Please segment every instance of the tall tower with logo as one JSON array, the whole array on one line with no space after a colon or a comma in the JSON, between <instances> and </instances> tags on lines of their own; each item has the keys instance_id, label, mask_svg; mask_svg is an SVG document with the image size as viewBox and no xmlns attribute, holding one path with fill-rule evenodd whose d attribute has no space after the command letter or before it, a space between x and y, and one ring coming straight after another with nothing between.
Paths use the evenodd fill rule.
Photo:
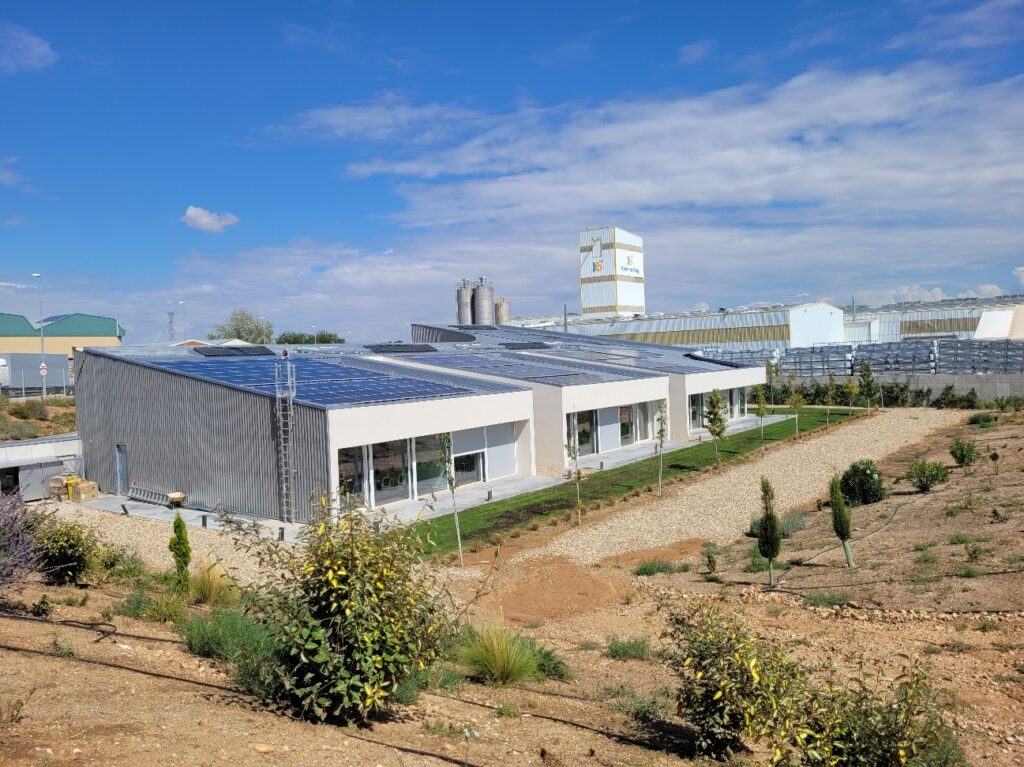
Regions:
<instances>
[{"instance_id":1,"label":"tall tower with logo","mask_svg":"<svg viewBox=\"0 0 1024 767\"><path fill-rule=\"evenodd\" d=\"M613 226L579 231L580 301L581 314L584 319L597 318L632 317L637 314L645 314L644 259L642 238L621 228Z\"/></svg>"}]
</instances>

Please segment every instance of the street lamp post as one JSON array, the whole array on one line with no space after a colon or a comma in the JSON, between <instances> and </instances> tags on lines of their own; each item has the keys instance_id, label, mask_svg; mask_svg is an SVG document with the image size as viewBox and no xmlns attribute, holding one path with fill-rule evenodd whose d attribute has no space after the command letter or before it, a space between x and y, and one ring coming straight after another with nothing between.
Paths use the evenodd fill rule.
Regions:
<instances>
[{"instance_id":1,"label":"street lamp post","mask_svg":"<svg viewBox=\"0 0 1024 767\"><path fill-rule=\"evenodd\" d=\"M178 305L182 306L182 315L184 330L184 340L186 343L189 339L188 330L187 314L186 309L186 301L182 300L178 300Z\"/></svg>"},{"instance_id":2,"label":"street lamp post","mask_svg":"<svg viewBox=\"0 0 1024 767\"><path fill-rule=\"evenodd\" d=\"M314 345L318 344L318 333L317 326L313 324L314 336Z\"/></svg>"},{"instance_id":3,"label":"street lamp post","mask_svg":"<svg viewBox=\"0 0 1024 767\"><path fill-rule=\"evenodd\" d=\"M44 400L46 396L46 377L43 373L43 365L45 365L45 336L43 320L43 301L41 287L41 273L32 273L33 279L40 279L37 285L39 300L39 321L40 343L40 349L41 359L40 359L42 386L42 396Z\"/></svg>"}]
</instances>

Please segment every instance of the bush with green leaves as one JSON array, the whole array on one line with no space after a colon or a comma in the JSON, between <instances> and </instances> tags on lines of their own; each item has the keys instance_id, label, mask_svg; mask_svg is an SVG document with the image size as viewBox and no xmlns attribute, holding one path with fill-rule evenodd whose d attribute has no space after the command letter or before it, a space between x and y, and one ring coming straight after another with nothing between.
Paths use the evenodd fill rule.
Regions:
<instances>
[{"instance_id":1,"label":"bush with green leaves","mask_svg":"<svg viewBox=\"0 0 1024 767\"><path fill-rule=\"evenodd\" d=\"M96 544L93 535L81 524L70 522L59 522L45 525L39 532L39 568L47 582L58 584L77 584L88 570L94 555Z\"/></svg>"},{"instance_id":2,"label":"bush with green leaves","mask_svg":"<svg viewBox=\"0 0 1024 767\"><path fill-rule=\"evenodd\" d=\"M976 446L973 442L965 441L959 438L955 438L949 452L952 457L958 466L965 467L969 466L976 462L980 457L980 453Z\"/></svg>"},{"instance_id":3,"label":"bush with green leaves","mask_svg":"<svg viewBox=\"0 0 1024 767\"><path fill-rule=\"evenodd\" d=\"M25 504L19 494L0 494L0 586L11 584L20 580L37 568L40 557L39 545L37 532L45 522L45 514Z\"/></svg>"},{"instance_id":4,"label":"bush with green leaves","mask_svg":"<svg viewBox=\"0 0 1024 767\"><path fill-rule=\"evenodd\" d=\"M838 474L833 476L829 486L831 514L833 531L842 544L848 567L852 569L855 565L849 543L852 533L852 518L841 489L841 481Z\"/></svg>"},{"instance_id":5,"label":"bush with green leaves","mask_svg":"<svg viewBox=\"0 0 1024 767\"><path fill-rule=\"evenodd\" d=\"M745 747L744 739L767 747L772 756L770 764L777 766L838 767L898 766L915 767L966 767L966 762L946 717L951 701L945 693L935 690L919 665L910 665L894 681L856 671L842 684L832 676L817 682L806 667L788 657L780 645L752 636L741 624L711 605L693 604L682 607L666 604L669 611L665 656L682 681L678 694L679 712L694 726L697 748L701 753L727 757Z\"/></svg>"},{"instance_id":6,"label":"bush with green leaves","mask_svg":"<svg viewBox=\"0 0 1024 767\"><path fill-rule=\"evenodd\" d=\"M916 461L909 466L905 477L919 492L927 492L935 486L949 480L949 470L940 463L923 461Z\"/></svg>"},{"instance_id":7,"label":"bush with green leaves","mask_svg":"<svg viewBox=\"0 0 1024 767\"><path fill-rule=\"evenodd\" d=\"M852 463L848 469L842 474L840 485L843 495L849 504L854 506L875 503L885 499L888 495L888 491L883 482L880 471L874 461L866 459Z\"/></svg>"},{"instance_id":8,"label":"bush with green leaves","mask_svg":"<svg viewBox=\"0 0 1024 767\"><path fill-rule=\"evenodd\" d=\"M415 670L432 665L449 630L451 601L448 591L434 579L426 565L425 546L411 527L389 522L345 498L332 513L333 502L319 496L300 535L300 546L284 546L261 535L258 523L222 514L222 524L231 532L239 548L254 558L262 575L243 589L243 601L250 615L265 627L276 651L267 676L274 697L305 717L321 720L359 721L388 705L397 686Z\"/></svg>"},{"instance_id":9,"label":"bush with green leaves","mask_svg":"<svg viewBox=\"0 0 1024 767\"><path fill-rule=\"evenodd\" d=\"M12 417L24 420L37 420L44 421L49 420L49 411L41 400L35 399L27 399L23 401L8 407L7 411Z\"/></svg>"},{"instance_id":10,"label":"bush with green leaves","mask_svg":"<svg viewBox=\"0 0 1024 767\"><path fill-rule=\"evenodd\" d=\"M774 489L767 477L761 476L761 497L762 513L758 527L757 547L760 555L768 561L769 585L774 585L774 562L781 552L782 526L775 510L775 496Z\"/></svg>"},{"instance_id":11,"label":"bush with green leaves","mask_svg":"<svg viewBox=\"0 0 1024 767\"><path fill-rule=\"evenodd\" d=\"M971 425L975 425L983 427L993 426L997 422L997 418L995 414L988 412L974 413L969 417L968 421Z\"/></svg>"}]
</instances>

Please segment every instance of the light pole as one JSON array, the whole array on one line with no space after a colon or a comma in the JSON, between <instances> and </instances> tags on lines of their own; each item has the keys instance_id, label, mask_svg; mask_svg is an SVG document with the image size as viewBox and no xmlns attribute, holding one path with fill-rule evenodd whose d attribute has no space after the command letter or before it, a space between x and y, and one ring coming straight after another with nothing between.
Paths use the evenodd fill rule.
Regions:
<instances>
[{"instance_id":1,"label":"light pole","mask_svg":"<svg viewBox=\"0 0 1024 767\"><path fill-rule=\"evenodd\" d=\"M178 303L182 308L182 315L184 330L184 340L186 343L189 339L188 330L187 314L186 309L186 301L182 300L179 300Z\"/></svg>"},{"instance_id":2,"label":"light pole","mask_svg":"<svg viewBox=\"0 0 1024 767\"><path fill-rule=\"evenodd\" d=\"M43 303L41 287L41 278L37 285L39 300L39 320L41 367L45 364L45 335L43 321ZM42 396L44 400L46 396L46 378L41 369L42 389ZM38 279L44 276L40 273L32 273L33 279Z\"/></svg>"},{"instance_id":3,"label":"light pole","mask_svg":"<svg viewBox=\"0 0 1024 767\"><path fill-rule=\"evenodd\" d=\"M317 327L314 323L313 327L314 333L314 345L318 345L318 334Z\"/></svg>"}]
</instances>

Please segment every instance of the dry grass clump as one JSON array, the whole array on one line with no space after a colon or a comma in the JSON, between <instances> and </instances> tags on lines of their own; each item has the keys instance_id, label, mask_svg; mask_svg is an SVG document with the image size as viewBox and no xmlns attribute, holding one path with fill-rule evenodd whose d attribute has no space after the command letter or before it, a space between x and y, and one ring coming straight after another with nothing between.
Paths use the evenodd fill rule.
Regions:
<instances>
[{"instance_id":1,"label":"dry grass clump","mask_svg":"<svg viewBox=\"0 0 1024 767\"><path fill-rule=\"evenodd\" d=\"M483 547L483 542L478 538L472 538L469 542L467 547L469 552L474 553L478 553Z\"/></svg>"},{"instance_id":2,"label":"dry grass clump","mask_svg":"<svg viewBox=\"0 0 1024 767\"><path fill-rule=\"evenodd\" d=\"M496 547L503 545L505 541L503 536L499 533L493 533L489 538L489 544Z\"/></svg>"},{"instance_id":3,"label":"dry grass clump","mask_svg":"<svg viewBox=\"0 0 1024 767\"><path fill-rule=\"evenodd\" d=\"M537 656L534 647L522 637L511 632L502 625L490 625L473 631L459 653L459 660L468 667L472 675L485 682L493 684L505 684L521 682L538 677Z\"/></svg>"},{"instance_id":4,"label":"dry grass clump","mask_svg":"<svg viewBox=\"0 0 1024 767\"><path fill-rule=\"evenodd\" d=\"M516 539L522 536L524 531L520 527L516 527L511 530L509 534L512 539Z\"/></svg>"},{"instance_id":5,"label":"dry grass clump","mask_svg":"<svg viewBox=\"0 0 1024 767\"><path fill-rule=\"evenodd\" d=\"M539 530L541 526L541 522L536 519L532 519L529 524L528 527L531 531L535 531Z\"/></svg>"},{"instance_id":6,"label":"dry grass clump","mask_svg":"<svg viewBox=\"0 0 1024 767\"><path fill-rule=\"evenodd\" d=\"M239 592L235 583L221 562L216 558L206 554L196 566L191 579L191 592L193 602L209 605L228 606L236 604L239 600Z\"/></svg>"},{"instance_id":7,"label":"dry grass clump","mask_svg":"<svg viewBox=\"0 0 1024 767\"><path fill-rule=\"evenodd\" d=\"M547 525L553 527L558 525L560 520L557 516L552 516L547 519Z\"/></svg>"}]
</instances>

